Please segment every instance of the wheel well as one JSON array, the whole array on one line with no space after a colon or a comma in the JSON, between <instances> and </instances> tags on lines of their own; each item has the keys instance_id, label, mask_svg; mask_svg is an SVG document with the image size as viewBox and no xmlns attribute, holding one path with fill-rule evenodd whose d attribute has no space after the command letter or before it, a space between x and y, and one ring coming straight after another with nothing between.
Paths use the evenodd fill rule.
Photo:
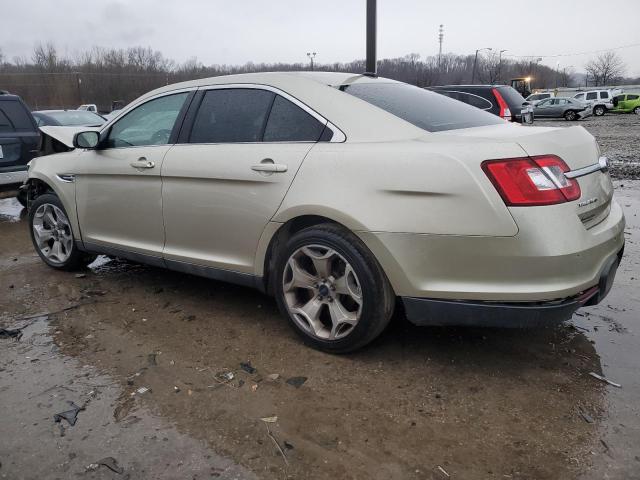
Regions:
<instances>
[{"instance_id":1,"label":"wheel well","mask_svg":"<svg viewBox=\"0 0 640 480\"><path fill-rule=\"evenodd\" d=\"M28 202L30 203L34 201L38 197L43 194L48 193L56 194L52 187L45 182L39 179L33 178L28 180L27 185L29 186L28 191Z\"/></svg>"},{"instance_id":2,"label":"wheel well","mask_svg":"<svg viewBox=\"0 0 640 480\"><path fill-rule=\"evenodd\" d=\"M303 215L289 220L281 226L273 236L268 246L264 261L264 268L262 282L262 287L267 294L274 295L273 285L270 277L275 271L276 252L284 245L291 236L300 231L311 226L330 223L342 226L341 224L329 218L315 215Z\"/></svg>"}]
</instances>

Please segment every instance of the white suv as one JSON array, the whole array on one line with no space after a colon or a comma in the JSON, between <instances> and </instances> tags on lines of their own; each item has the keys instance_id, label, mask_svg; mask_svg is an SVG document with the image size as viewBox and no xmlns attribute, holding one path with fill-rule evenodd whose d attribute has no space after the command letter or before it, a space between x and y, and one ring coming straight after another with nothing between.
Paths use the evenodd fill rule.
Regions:
<instances>
[{"instance_id":1,"label":"white suv","mask_svg":"<svg viewBox=\"0 0 640 480\"><path fill-rule=\"evenodd\" d=\"M573 98L589 104L593 107L593 114L596 116L601 116L605 114L607 110L610 110L614 108L612 100L614 95L610 90L592 90L589 91L577 93Z\"/></svg>"}]
</instances>

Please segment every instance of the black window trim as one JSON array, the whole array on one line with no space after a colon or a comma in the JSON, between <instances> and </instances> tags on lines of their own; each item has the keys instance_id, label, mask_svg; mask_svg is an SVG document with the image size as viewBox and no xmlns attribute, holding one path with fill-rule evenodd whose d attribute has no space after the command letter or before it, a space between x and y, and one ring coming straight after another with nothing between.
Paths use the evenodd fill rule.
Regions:
<instances>
[{"instance_id":1,"label":"black window trim","mask_svg":"<svg viewBox=\"0 0 640 480\"><path fill-rule=\"evenodd\" d=\"M235 83L233 84L223 84L203 86L199 87L188 111L185 117L176 144L200 145L255 144L279 144L318 143L322 140L312 141L289 141L267 142L260 141L254 142L230 142L208 143L190 143L189 138L196 116L206 92L211 90L226 89L252 89L268 91L275 94L269 107L269 111L266 118L263 127L263 132L277 94L281 96L303 110L322 124L325 130L328 129L332 132L332 136L330 140L322 143L341 143L346 141L346 135L338 127L304 103L295 97L271 85L243 83ZM320 137L324 137L324 130Z\"/></svg>"}]
</instances>

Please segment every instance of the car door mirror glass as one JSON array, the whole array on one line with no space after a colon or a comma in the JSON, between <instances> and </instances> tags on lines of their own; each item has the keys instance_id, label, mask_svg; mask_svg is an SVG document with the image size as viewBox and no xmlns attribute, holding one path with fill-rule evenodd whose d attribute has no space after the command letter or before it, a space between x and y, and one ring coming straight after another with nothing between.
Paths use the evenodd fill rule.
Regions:
<instances>
[{"instance_id":1,"label":"car door mirror glass","mask_svg":"<svg viewBox=\"0 0 640 480\"><path fill-rule=\"evenodd\" d=\"M75 135L73 140L73 144L75 148L89 149L93 149L97 148L100 139L98 131L86 131L84 132L80 132Z\"/></svg>"}]
</instances>

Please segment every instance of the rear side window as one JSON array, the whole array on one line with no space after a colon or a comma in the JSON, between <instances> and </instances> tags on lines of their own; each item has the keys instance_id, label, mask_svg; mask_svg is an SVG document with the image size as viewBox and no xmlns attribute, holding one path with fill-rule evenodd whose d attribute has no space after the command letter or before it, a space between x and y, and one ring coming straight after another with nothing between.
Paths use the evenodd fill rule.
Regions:
<instances>
[{"instance_id":1,"label":"rear side window","mask_svg":"<svg viewBox=\"0 0 640 480\"><path fill-rule=\"evenodd\" d=\"M601 92L600 91L600 95L601 99L608 99L609 97L609 93L605 91Z\"/></svg>"},{"instance_id":2,"label":"rear side window","mask_svg":"<svg viewBox=\"0 0 640 480\"><path fill-rule=\"evenodd\" d=\"M627 95L627 100L636 100L640 97L639 95L631 94L629 95Z\"/></svg>"},{"instance_id":3,"label":"rear side window","mask_svg":"<svg viewBox=\"0 0 640 480\"><path fill-rule=\"evenodd\" d=\"M403 83L375 83L359 83L341 86L341 90L384 110L414 125L427 131L433 132L500 124L505 122L498 117L466 104L436 93Z\"/></svg>"},{"instance_id":4,"label":"rear side window","mask_svg":"<svg viewBox=\"0 0 640 480\"><path fill-rule=\"evenodd\" d=\"M589 100L594 100L598 98L597 93L598 92L590 92L586 94L586 99Z\"/></svg>"},{"instance_id":5,"label":"rear side window","mask_svg":"<svg viewBox=\"0 0 640 480\"><path fill-rule=\"evenodd\" d=\"M35 130L30 114L19 101L12 100L0 102L0 130L5 131L16 131L18 132L31 131Z\"/></svg>"},{"instance_id":6,"label":"rear side window","mask_svg":"<svg viewBox=\"0 0 640 480\"><path fill-rule=\"evenodd\" d=\"M274 101L264 133L264 142L271 142L300 141L309 141L314 142L319 140L324 128L323 124L296 105L279 95L277 95Z\"/></svg>"},{"instance_id":7,"label":"rear side window","mask_svg":"<svg viewBox=\"0 0 640 480\"><path fill-rule=\"evenodd\" d=\"M484 98L477 95L465 92L451 92L451 95L446 95L451 97L480 109L484 110L488 110L492 108L493 104L489 101Z\"/></svg>"},{"instance_id":8,"label":"rear side window","mask_svg":"<svg viewBox=\"0 0 640 480\"><path fill-rule=\"evenodd\" d=\"M246 142L260 142L269 110L276 94L265 90L253 89L214 89L206 92L197 113L189 139L190 143L223 143Z\"/></svg>"}]
</instances>

